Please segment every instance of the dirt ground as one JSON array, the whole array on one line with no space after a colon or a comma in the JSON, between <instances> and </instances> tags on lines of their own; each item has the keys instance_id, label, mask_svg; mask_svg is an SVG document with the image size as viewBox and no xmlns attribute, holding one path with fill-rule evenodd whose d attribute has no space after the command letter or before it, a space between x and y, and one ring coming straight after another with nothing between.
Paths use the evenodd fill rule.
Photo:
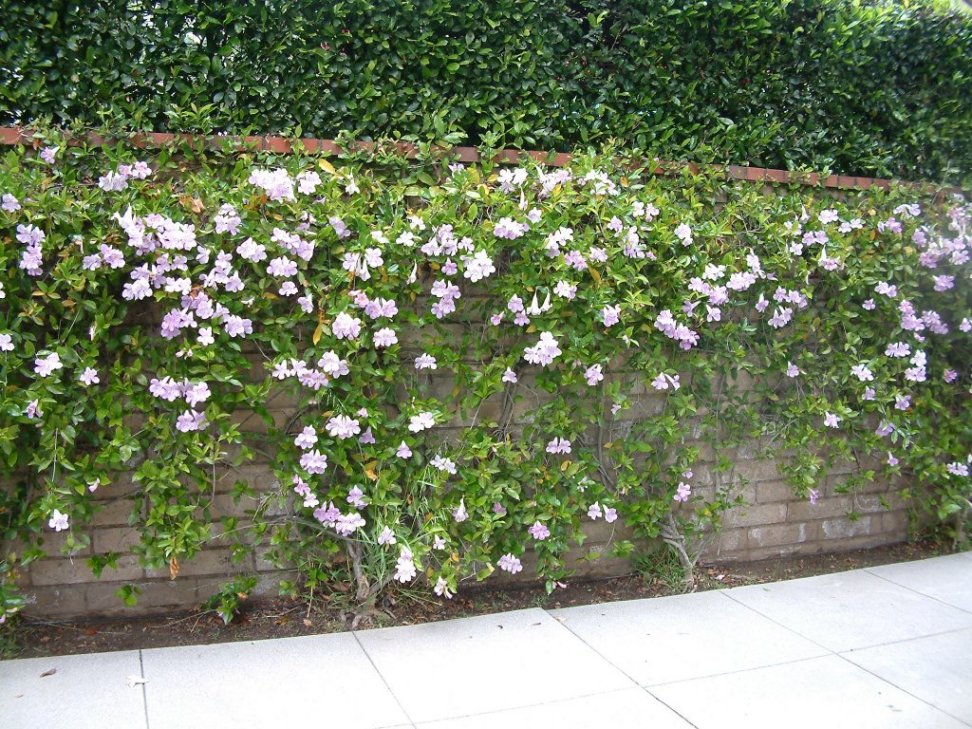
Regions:
<instances>
[{"instance_id":1,"label":"dirt ground","mask_svg":"<svg viewBox=\"0 0 972 729\"><path fill-rule=\"evenodd\" d=\"M162 617L62 622L21 620L17 630L17 648L6 658L20 658L290 637L349 630L354 610L344 595L337 593L316 598L313 602L289 599L266 599L246 604L238 617L227 625L212 611ZM547 596L541 585L502 589L482 586L463 589L450 600L400 590L390 592L366 627L407 625L531 607L556 608L668 595L686 591L683 586L640 575L593 581L575 581ZM929 557L943 553L938 545L929 543L906 543L864 550L834 554L781 558L752 563L726 563L697 567L695 590L706 590L782 580Z\"/></svg>"}]
</instances>

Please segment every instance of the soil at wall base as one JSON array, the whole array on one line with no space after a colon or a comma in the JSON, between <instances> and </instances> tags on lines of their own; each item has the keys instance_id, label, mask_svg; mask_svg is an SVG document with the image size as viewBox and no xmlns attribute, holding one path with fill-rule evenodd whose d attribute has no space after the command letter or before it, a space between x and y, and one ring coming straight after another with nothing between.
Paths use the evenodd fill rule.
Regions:
<instances>
[{"instance_id":1,"label":"soil at wall base","mask_svg":"<svg viewBox=\"0 0 972 729\"><path fill-rule=\"evenodd\" d=\"M312 602L290 599L265 599L246 604L238 617L227 626L214 612L199 612L163 617L59 622L22 619L17 627L17 644L4 658L21 658L290 637L348 630L354 615L346 593L337 592L317 598ZM547 596L542 586L498 588L481 587L465 589L448 601L399 590L390 592L379 611L358 627L382 627L405 625L532 607L554 608L669 595L684 591L682 586L639 575L592 581L575 581ZM937 556L946 552L940 544L929 542L905 543L843 553L779 558L757 562L702 565L697 569L695 590L706 590L783 580Z\"/></svg>"}]
</instances>

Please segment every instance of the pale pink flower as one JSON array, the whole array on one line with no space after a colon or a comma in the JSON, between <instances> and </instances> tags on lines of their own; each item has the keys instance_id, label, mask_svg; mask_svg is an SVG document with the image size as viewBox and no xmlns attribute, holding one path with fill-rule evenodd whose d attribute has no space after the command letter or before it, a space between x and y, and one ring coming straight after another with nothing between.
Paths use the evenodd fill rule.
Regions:
<instances>
[{"instance_id":1,"label":"pale pink flower","mask_svg":"<svg viewBox=\"0 0 972 729\"><path fill-rule=\"evenodd\" d=\"M528 530L528 532L532 537L538 541L541 541L550 536L550 530L540 522L536 521Z\"/></svg>"},{"instance_id":2,"label":"pale pink flower","mask_svg":"<svg viewBox=\"0 0 972 729\"><path fill-rule=\"evenodd\" d=\"M422 412L412 417L411 416L408 428L410 432L417 433L432 427L435 425L435 417L433 412Z\"/></svg>"},{"instance_id":3,"label":"pale pink flower","mask_svg":"<svg viewBox=\"0 0 972 729\"><path fill-rule=\"evenodd\" d=\"M349 504L359 509L365 508L367 505L362 489L358 486L353 486L349 491L346 500Z\"/></svg>"},{"instance_id":4,"label":"pale pink flower","mask_svg":"<svg viewBox=\"0 0 972 729\"><path fill-rule=\"evenodd\" d=\"M400 551L400 555L397 561L394 579L403 583L408 582L415 578L417 574L417 569L414 563L411 550L403 546Z\"/></svg>"},{"instance_id":5,"label":"pale pink flower","mask_svg":"<svg viewBox=\"0 0 972 729\"><path fill-rule=\"evenodd\" d=\"M314 428L310 426L306 426L299 435L297 435L294 442L297 447L304 450L312 448L318 442L318 437Z\"/></svg>"},{"instance_id":6,"label":"pale pink flower","mask_svg":"<svg viewBox=\"0 0 972 729\"><path fill-rule=\"evenodd\" d=\"M339 339L346 339L351 340L355 339L359 336L361 329L361 320L355 317L352 317L345 312L341 312L336 317L332 327L332 331L335 337Z\"/></svg>"},{"instance_id":7,"label":"pale pink flower","mask_svg":"<svg viewBox=\"0 0 972 729\"><path fill-rule=\"evenodd\" d=\"M44 356L39 356L35 358L34 369L35 373L42 377L46 377L50 375L56 370L61 369L63 365L57 352Z\"/></svg>"},{"instance_id":8,"label":"pale pink flower","mask_svg":"<svg viewBox=\"0 0 972 729\"><path fill-rule=\"evenodd\" d=\"M416 357L414 365L416 370L428 369L437 370L437 362L435 357L424 352L421 356Z\"/></svg>"},{"instance_id":9,"label":"pale pink flower","mask_svg":"<svg viewBox=\"0 0 972 729\"><path fill-rule=\"evenodd\" d=\"M507 553L501 557L497 563L500 569L510 573L511 574L515 574L522 571L522 564L519 558L515 557L512 553Z\"/></svg>"},{"instance_id":10,"label":"pale pink flower","mask_svg":"<svg viewBox=\"0 0 972 729\"><path fill-rule=\"evenodd\" d=\"M454 461L444 456L437 456L431 460L430 465L439 470L454 475L457 473L457 467Z\"/></svg>"},{"instance_id":11,"label":"pale pink flower","mask_svg":"<svg viewBox=\"0 0 972 729\"><path fill-rule=\"evenodd\" d=\"M361 431L359 421L343 414L330 418L326 425L328 433L333 437L340 439L346 439L359 434Z\"/></svg>"},{"instance_id":12,"label":"pale pink flower","mask_svg":"<svg viewBox=\"0 0 972 729\"><path fill-rule=\"evenodd\" d=\"M691 494L691 486L684 482L679 482L676 492L674 496L674 500L683 503L687 502Z\"/></svg>"},{"instance_id":13,"label":"pale pink flower","mask_svg":"<svg viewBox=\"0 0 972 729\"><path fill-rule=\"evenodd\" d=\"M398 340L395 331L389 328L383 328L374 333L373 340L375 347L380 348L388 347L398 343Z\"/></svg>"},{"instance_id":14,"label":"pale pink flower","mask_svg":"<svg viewBox=\"0 0 972 729\"><path fill-rule=\"evenodd\" d=\"M100 383L100 379L97 371L93 368L87 367L78 378L80 382L86 386L89 386Z\"/></svg>"},{"instance_id":15,"label":"pale pink flower","mask_svg":"<svg viewBox=\"0 0 972 729\"><path fill-rule=\"evenodd\" d=\"M969 475L969 468L967 464L956 461L947 464L946 469L949 474L964 477Z\"/></svg>"},{"instance_id":16,"label":"pale pink flower","mask_svg":"<svg viewBox=\"0 0 972 729\"><path fill-rule=\"evenodd\" d=\"M69 528L69 519L67 515L62 513L58 509L54 509L48 523L48 526L58 532L65 530Z\"/></svg>"},{"instance_id":17,"label":"pale pink flower","mask_svg":"<svg viewBox=\"0 0 972 729\"><path fill-rule=\"evenodd\" d=\"M316 450L312 450L302 454L299 460L300 465L308 474L321 474L325 473L327 465L327 459L325 455Z\"/></svg>"},{"instance_id":18,"label":"pale pink flower","mask_svg":"<svg viewBox=\"0 0 972 729\"><path fill-rule=\"evenodd\" d=\"M602 321L605 327L609 327L620 322L620 306L609 306L602 307L600 314L601 314Z\"/></svg>"},{"instance_id":19,"label":"pale pink flower","mask_svg":"<svg viewBox=\"0 0 972 729\"><path fill-rule=\"evenodd\" d=\"M562 353L557 341L550 332L541 332L539 342L532 347L525 348L524 358L528 363L543 366L549 365L558 356Z\"/></svg>"},{"instance_id":20,"label":"pale pink flower","mask_svg":"<svg viewBox=\"0 0 972 729\"><path fill-rule=\"evenodd\" d=\"M434 587L434 592L437 596L449 599L453 598L453 594L449 588L447 581L443 577L439 576Z\"/></svg>"}]
</instances>

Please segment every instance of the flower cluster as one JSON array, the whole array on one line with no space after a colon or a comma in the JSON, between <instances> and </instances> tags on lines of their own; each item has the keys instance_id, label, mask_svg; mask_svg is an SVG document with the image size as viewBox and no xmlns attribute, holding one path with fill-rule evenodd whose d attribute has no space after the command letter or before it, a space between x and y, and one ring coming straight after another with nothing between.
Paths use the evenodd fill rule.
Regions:
<instances>
[{"instance_id":1,"label":"flower cluster","mask_svg":"<svg viewBox=\"0 0 972 729\"><path fill-rule=\"evenodd\" d=\"M332 565L375 585L426 580L436 595L450 597L461 581L497 570L517 575L531 549L539 572L556 586L571 573L569 549L582 523L624 520L642 537L674 524L686 532L711 528L732 502L731 483L721 490L691 479L704 441L719 455L755 433L799 454L785 473L813 503L826 497L828 464L851 455L874 459L876 478L909 474L935 486L931 506L947 520L969 496L968 341L972 319L961 283L969 281L972 205L873 193L836 202L790 191L769 207L759 190L727 187L717 180L636 179L609 159L584 158L562 171L527 165L490 174L476 167L434 168L439 179L426 198L381 166L314 164L312 157L262 157L241 175L238 164L182 165L164 158L110 165L99 157L75 168L51 144L43 166L4 162L0 176L0 225L12 243L1 251L0 365L11 403L0 416L5 442L15 442L8 468L33 468L44 486L26 510L25 529L77 530L95 509L89 486L131 469L146 501L139 522L146 559L155 565L192 554L207 537L207 498L222 476L258 451L269 461L305 553L346 554ZM695 200L727 198L726 207L703 212L682 201L680 185L692 185ZM269 519L258 530L277 547L295 538ZM63 187L49 190L41 173L54 165ZM96 186L85 182L91 163L102 171ZM619 554L634 548L619 538Z\"/></svg>"}]
</instances>

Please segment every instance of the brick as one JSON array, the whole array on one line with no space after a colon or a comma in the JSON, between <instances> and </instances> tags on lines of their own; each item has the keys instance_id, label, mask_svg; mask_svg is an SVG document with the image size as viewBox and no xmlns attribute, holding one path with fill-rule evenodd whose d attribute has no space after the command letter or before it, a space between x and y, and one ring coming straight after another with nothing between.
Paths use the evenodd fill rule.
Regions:
<instances>
[{"instance_id":1,"label":"brick","mask_svg":"<svg viewBox=\"0 0 972 729\"><path fill-rule=\"evenodd\" d=\"M726 554L746 551L748 544L749 528L739 528L737 529L726 529L717 534L709 548L705 550L706 559L712 558L716 559Z\"/></svg>"},{"instance_id":2,"label":"brick","mask_svg":"<svg viewBox=\"0 0 972 729\"><path fill-rule=\"evenodd\" d=\"M211 575L229 575L248 570L252 571L252 557L248 556L242 563L234 563L231 558L231 550L222 548L202 550L190 560L180 562L180 570L177 579L196 576ZM163 568L146 570L146 576L150 578L168 578L170 574L168 567Z\"/></svg>"},{"instance_id":3,"label":"brick","mask_svg":"<svg viewBox=\"0 0 972 729\"><path fill-rule=\"evenodd\" d=\"M93 530L93 549L98 553L114 552L123 553L130 552L132 547L138 544L140 540L138 532L132 527L113 527Z\"/></svg>"},{"instance_id":4,"label":"brick","mask_svg":"<svg viewBox=\"0 0 972 729\"><path fill-rule=\"evenodd\" d=\"M141 581L136 584L141 589L136 606L128 607L117 597L116 592L125 582L99 583L89 585L86 593L88 610L94 616L131 616L170 613L180 610L188 610L197 608L199 604L198 591L196 581L192 579L171 581L167 580Z\"/></svg>"},{"instance_id":5,"label":"brick","mask_svg":"<svg viewBox=\"0 0 972 729\"><path fill-rule=\"evenodd\" d=\"M780 480L778 481L767 481L757 483L755 487L756 497L756 503L788 502L796 498L793 487L785 481Z\"/></svg>"},{"instance_id":6,"label":"brick","mask_svg":"<svg viewBox=\"0 0 972 729\"><path fill-rule=\"evenodd\" d=\"M784 545L800 544L817 538L818 532L817 524L799 524L781 524L749 528L749 545L753 548Z\"/></svg>"},{"instance_id":7,"label":"brick","mask_svg":"<svg viewBox=\"0 0 972 729\"><path fill-rule=\"evenodd\" d=\"M727 527L744 527L774 524L784 522L786 517L786 504L765 504L737 507L729 510L724 517L724 522Z\"/></svg>"},{"instance_id":8,"label":"brick","mask_svg":"<svg viewBox=\"0 0 972 729\"><path fill-rule=\"evenodd\" d=\"M909 521L907 512L903 511L896 511L881 514L881 531L884 535L904 538L908 535Z\"/></svg>"},{"instance_id":9,"label":"brick","mask_svg":"<svg viewBox=\"0 0 972 729\"><path fill-rule=\"evenodd\" d=\"M855 521L845 518L829 519L821 522L821 534L829 540L841 540L868 535L880 531L880 520L870 515L861 517Z\"/></svg>"},{"instance_id":10,"label":"brick","mask_svg":"<svg viewBox=\"0 0 972 729\"><path fill-rule=\"evenodd\" d=\"M223 516L244 517L248 516L248 511L252 512L258 504L258 498L247 496L243 496L238 499L234 499L232 495L228 493L218 493L213 500L212 511L213 516L218 518Z\"/></svg>"},{"instance_id":11,"label":"brick","mask_svg":"<svg viewBox=\"0 0 972 729\"><path fill-rule=\"evenodd\" d=\"M68 555L76 557L90 555L91 551L90 543L86 546L76 546L69 554L66 550L67 544L70 537L70 533L66 531L61 533L53 532L45 532L42 537L42 546L48 555Z\"/></svg>"},{"instance_id":12,"label":"brick","mask_svg":"<svg viewBox=\"0 0 972 729\"><path fill-rule=\"evenodd\" d=\"M845 516L851 510L852 504L851 498L847 496L837 496L828 498L820 498L816 504L812 504L807 500L795 501L788 504L787 511L787 520L791 522L802 522L821 519Z\"/></svg>"},{"instance_id":13,"label":"brick","mask_svg":"<svg viewBox=\"0 0 972 729\"><path fill-rule=\"evenodd\" d=\"M889 510L893 508L901 508L903 505L902 500L895 494L869 494L867 495L858 495L854 497L854 506L855 510L863 513L881 513Z\"/></svg>"},{"instance_id":14,"label":"brick","mask_svg":"<svg viewBox=\"0 0 972 729\"><path fill-rule=\"evenodd\" d=\"M818 543L812 543L794 544L788 544L776 546L760 547L751 547L744 553L738 555L734 555L733 560L743 562L757 562L761 560L783 557L796 554L806 554L817 553L823 551L820 547Z\"/></svg>"},{"instance_id":15,"label":"brick","mask_svg":"<svg viewBox=\"0 0 972 729\"><path fill-rule=\"evenodd\" d=\"M23 613L26 617L49 618L62 618L83 617L87 616L86 602L85 598L88 586L83 584L76 585L62 585L40 586L31 587L24 590L24 595L26 602Z\"/></svg>"},{"instance_id":16,"label":"brick","mask_svg":"<svg viewBox=\"0 0 972 729\"><path fill-rule=\"evenodd\" d=\"M119 499L111 501L105 502L94 515L91 522L91 527L121 526L127 525L134 506L132 501L127 499Z\"/></svg>"},{"instance_id":17,"label":"brick","mask_svg":"<svg viewBox=\"0 0 972 729\"><path fill-rule=\"evenodd\" d=\"M615 541L632 538L633 534L630 528L627 527L619 520L612 523L608 523L602 519L595 521L585 521L582 525L582 531L587 537L588 543L605 543L613 540Z\"/></svg>"},{"instance_id":18,"label":"brick","mask_svg":"<svg viewBox=\"0 0 972 729\"><path fill-rule=\"evenodd\" d=\"M779 480L780 476L776 460L755 460L747 461L737 462L735 470L737 478L744 478L752 482L771 481Z\"/></svg>"},{"instance_id":19,"label":"brick","mask_svg":"<svg viewBox=\"0 0 972 729\"><path fill-rule=\"evenodd\" d=\"M43 559L30 565L31 582L35 585L67 585L94 582L98 579L94 575L84 560L76 559ZM103 576L121 580L138 579L143 576L143 571L136 558L132 555L122 555L118 560L118 565L116 569L106 568Z\"/></svg>"},{"instance_id":20,"label":"brick","mask_svg":"<svg viewBox=\"0 0 972 729\"><path fill-rule=\"evenodd\" d=\"M226 469L217 475L216 488L216 493L229 493L233 491L234 485L237 481L243 481L257 491L275 489L277 480L269 466L265 464L249 464Z\"/></svg>"},{"instance_id":21,"label":"brick","mask_svg":"<svg viewBox=\"0 0 972 729\"><path fill-rule=\"evenodd\" d=\"M92 492L93 498L97 501L112 501L130 498L136 491L136 487L133 483L129 474L116 474L106 483L100 484L96 490Z\"/></svg>"}]
</instances>

